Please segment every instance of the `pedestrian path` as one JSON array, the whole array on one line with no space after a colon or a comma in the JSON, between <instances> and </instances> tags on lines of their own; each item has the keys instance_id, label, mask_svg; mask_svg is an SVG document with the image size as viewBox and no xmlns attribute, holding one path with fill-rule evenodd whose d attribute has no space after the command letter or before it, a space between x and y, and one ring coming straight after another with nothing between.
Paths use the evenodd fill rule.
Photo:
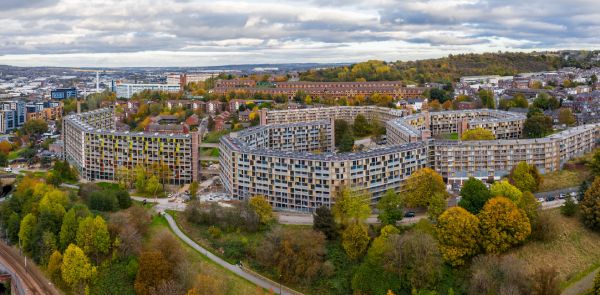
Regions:
<instances>
[{"instance_id":1,"label":"pedestrian path","mask_svg":"<svg viewBox=\"0 0 600 295\"><path fill-rule=\"evenodd\" d=\"M179 238L191 247L214 262L241 277L267 290L272 290L275 294L286 295L295 295L302 294L286 287L271 281L265 278L260 278L249 273L239 266L231 264L222 259L196 243L181 231L177 224L171 215L167 213L163 213L170 227Z\"/></svg>"}]
</instances>

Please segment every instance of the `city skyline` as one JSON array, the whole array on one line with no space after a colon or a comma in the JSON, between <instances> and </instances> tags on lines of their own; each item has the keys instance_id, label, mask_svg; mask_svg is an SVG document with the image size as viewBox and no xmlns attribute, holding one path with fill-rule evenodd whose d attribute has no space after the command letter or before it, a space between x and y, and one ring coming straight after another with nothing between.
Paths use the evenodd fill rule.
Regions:
<instances>
[{"instance_id":1,"label":"city skyline","mask_svg":"<svg viewBox=\"0 0 600 295\"><path fill-rule=\"evenodd\" d=\"M600 8L592 0L564 1L479 1L475 0L431 1L281 1L275 2L253 1L236 2L226 1L169 1L165 0L113 1L51 0L22 1L10 0L0 3L1 24L5 29L0 35L4 41L0 43L0 64L23 66L206 66L237 64L312 62L326 63L353 62L375 59L391 61L420 59L472 52L521 51L600 48L600 43L593 37L600 25Z\"/></svg>"}]
</instances>

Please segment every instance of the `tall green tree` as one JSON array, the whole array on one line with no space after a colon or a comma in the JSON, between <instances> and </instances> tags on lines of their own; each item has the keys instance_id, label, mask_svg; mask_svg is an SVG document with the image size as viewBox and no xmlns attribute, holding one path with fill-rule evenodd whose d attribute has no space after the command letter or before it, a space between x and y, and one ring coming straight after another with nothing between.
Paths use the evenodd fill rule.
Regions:
<instances>
[{"instance_id":1,"label":"tall green tree","mask_svg":"<svg viewBox=\"0 0 600 295\"><path fill-rule=\"evenodd\" d=\"M550 117L543 114L535 114L526 119L524 124L523 133L526 138L540 138L545 136L551 133L553 129L552 123L552 119Z\"/></svg>"},{"instance_id":2,"label":"tall green tree","mask_svg":"<svg viewBox=\"0 0 600 295\"><path fill-rule=\"evenodd\" d=\"M334 217L330 209L326 206L321 206L315 210L315 212L313 215L313 230L321 232L330 240L334 239L337 235L337 228Z\"/></svg>"},{"instance_id":3,"label":"tall green tree","mask_svg":"<svg viewBox=\"0 0 600 295\"><path fill-rule=\"evenodd\" d=\"M86 282L89 282L96 272L96 268L92 266L88 258L82 250L78 247L76 245L70 244L65 251L62 261L61 272L63 281L72 288L73 291L80 292Z\"/></svg>"},{"instance_id":4,"label":"tall green tree","mask_svg":"<svg viewBox=\"0 0 600 295\"><path fill-rule=\"evenodd\" d=\"M391 272L397 274L404 288L409 290L414 289L427 289L434 288L440 278L442 264L442 260L437 241L429 234L418 231L412 231L402 235L394 234L390 235L387 242L388 250L385 255L385 268Z\"/></svg>"},{"instance_id":5,"label":"tall green tree","mask_svg":"<svg viewBox=\"0 0 600 295\"><path fill-rule=\"evenodd\" d=\"M371 196L369 192L365 190L358 190L347 187L342 187L335 195L335 203L332 210L336 218L342 226L346 226L349 224L356 224L364 222L368 218L371 213L371 210L369 205Z\"/></svg>"},{"instance_id":6,"label":"tall green tree","mask_svg":"<svg viewBox=\"0 0 600 295\"><path fill-rule=\"evenodd\" d=\"M482 89L478 91L478 96L481 101L482 105L486 108L493 109L495 109L494 93L490 90L486 90Z\"/></svg>"},{"instance_id":7,"label":"tall green tree","mask_svg":"<svg viewBox=\"0 0 600 295\"><path fill-rule=\"evenodd\" d=\"M368 247L370 239L366 228L363 224L359 224L353 223L348 226L344 231L342 235L342 246L346 252L349 257L353 259L358 259L364 254Z\"/></svg>"},{"instance_id":8,"label":"tall green tree","mask_svg":"<svg viewBox=\"0 0 600 295\"><path fill-rule=\"evenodd\" d=\"M378 218L383 225L392 225L396 224L396 222L401 220L403 216L403 207L402 200L399 194L394 191L395 190L390 189L385 193L379 201L377 205L379 212Z\"/></svg>"},{"instance_id":9,"label":"tall green tree","mask_svg":"<svg viewBox=\"0 0 600 295\"><path fill-rule=\"evenodd\" d=\"M509 175L509 179L510 183L523 192L527 191L534 192L538 190L540 183L541 177L537 171L537 168L533 165L529 165L524 161L520 161L516 166L512 168Z\"/></svg>"},{"instance_id":10,"label":"tall green tree","mask_svg":"<svg viewBox=\"0 0 600 295\"><path fill-rule=\"evenodd\" d=\"M371 132L371 126L365 116L361 114L358 114L355 118L353 126L353 130L355 135L359 137L362 137L370 134Z\"/></svg>"},{"instance_id":11,"label":"tall green tree","mask_svg":"<svg viewBox=\"0 0 600 295\"><path fill-rule=\"evenodd\" d=\"M29 212L21 221L20 226L18 237L19 237L20 245L25 251L29 252L33 246L32 242L34 238L34 231L37 225L37 219L35 215Z\"/></svg>"},{"instance_id":12,"label":"tall green tree","mask_svg":"<svg viewBox=\"0 0 600 295\"><path fill-rule=\"evenodd\" d=\"M500 196L508 198L516 204L520 201L523 193L516 187L511 184L505 180L501 180L503 181L498 181L493 183L490 188L490 192L492 197L496 197Z\"/></svg>"},{"instance_id":13,"label":"tall green tree","mask_svg":"<svg viewBox=\"0 0 600 295\"><path fill-rule=\"evenodd\" d=\"M458 204L461 207L474 214L478 214L485 204L491 197L490 191L483 182L477 179L470 177L463 185L460 192L461 199Z\"/></svg>"},{"instance_id":14,"label":"tall green tree","mask_svg":"<svg viewBox=\"0 0 600 295\"><path fill-rule=\"evenodd\" d=\"M589 228L596 231L600 231L600 177L596 177L594 181L585 194L583 199L580 203L579 207L584 224Z\"/></svg>"},{"instance_id":15,"label":"tall green tree","mask_svg":"<svg viewBox=\"0 0 600 295\"><path fill-rule=\"evenodd\" d=\"M89 216L80 221L76 236L77 245L88 255L93 255L98 262L100 255L108 253L111 242L110 241L110 237L106 223L103 218L99 216L93 217Z\"/></svg>"}]
</instances>

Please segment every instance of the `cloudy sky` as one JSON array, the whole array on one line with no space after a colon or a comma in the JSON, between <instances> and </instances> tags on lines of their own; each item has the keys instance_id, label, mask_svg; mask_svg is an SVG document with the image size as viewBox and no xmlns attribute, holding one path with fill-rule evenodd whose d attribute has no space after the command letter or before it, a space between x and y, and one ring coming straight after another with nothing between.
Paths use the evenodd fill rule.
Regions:
<instances>
[{"instance_id":1,"label":"cloudy sky","mask_svg":"<svg viewBox=\"0 0 600 295\"><path fill-rule=\"evenodd\" d=\"M451 53L502 51L527 51L549 49L600 49L600 7L597 0L327 0L231 1L177 0L0 0L0 64L22 65L79 66L200 66L234 64L300 62L349 62L377 59L392 61L444 56Z\"/></svg>"}]
</instances>

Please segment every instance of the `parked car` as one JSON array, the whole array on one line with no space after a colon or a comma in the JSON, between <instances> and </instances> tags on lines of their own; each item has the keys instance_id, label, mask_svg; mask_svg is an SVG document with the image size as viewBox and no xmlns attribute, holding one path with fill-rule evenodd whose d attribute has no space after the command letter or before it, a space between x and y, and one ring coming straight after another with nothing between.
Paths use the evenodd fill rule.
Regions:
<instances>
[{"instance_id":1,"label":"parked car","mask_svg":"<svg viewBox=\"0 0 600 295\"><path fill-rule=\"evenodd\" d=\"M546 198L546 201L552 201L556 200L556 197L552 196L550 196Z\"/></svg>"},{"instance_id":2,"label":"parked car","mask_svg":"<svg viewBox=\"0 0 600 295\"><path fill-rule=\"evenodd\" d=\"M537 200L539 202L543 202L546 200L544 198L540 197L538 197Z\"/></svg>"},{"instance_id":3,"label":"parked car","mask_svg":"<svg viewBox=\"0 0 600 295\"><path fill-rule=\"evenodd\" d=\"M565 199L566 198L566 194L562 193L561 193L558 198L561 199Z\"/></svg>"},{"instance_id":4,"label":"parked car","mask_svg":"<svg viewBox=\"0 0 600 295\"><path fill-rule=\"evenodd\" d=\"M404 217L411 218L416 216L416 213L413 211L409 211L405 213Z\"/></svg>"}]
</instances>

